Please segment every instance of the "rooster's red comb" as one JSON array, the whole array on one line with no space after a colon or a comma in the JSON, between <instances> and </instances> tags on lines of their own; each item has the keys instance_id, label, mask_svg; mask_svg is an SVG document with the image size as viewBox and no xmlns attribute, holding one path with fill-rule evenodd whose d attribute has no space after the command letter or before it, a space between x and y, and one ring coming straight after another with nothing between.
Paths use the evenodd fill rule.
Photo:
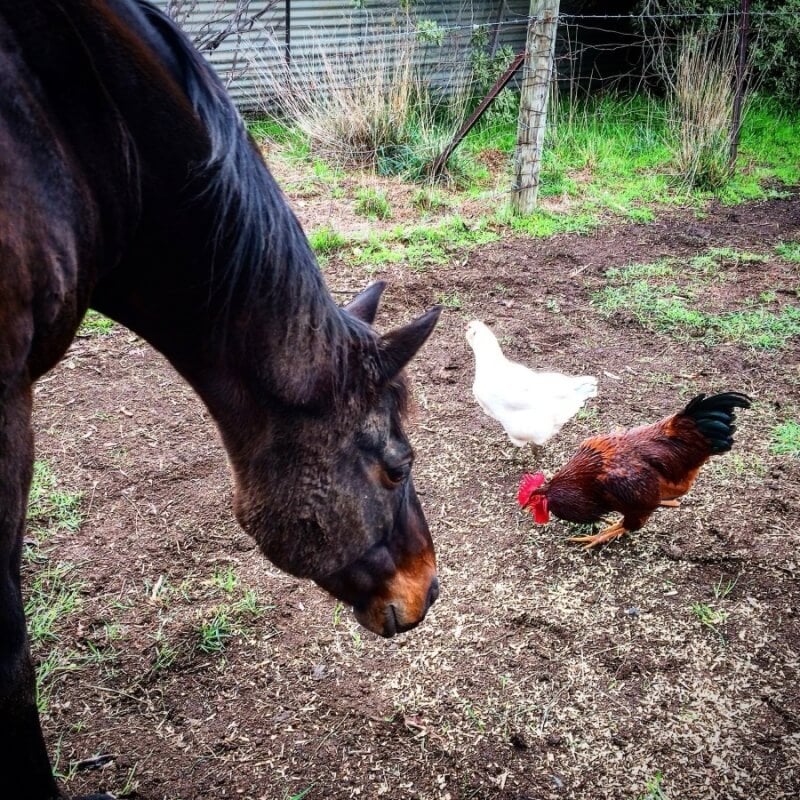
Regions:
<instances>
[{"instance_id":1,"label":"rooster's red comb","mask_svg":"<svg viewBox=\"0 0 800 800\"><path fill-rule=\"evenodd\" d=\"M546 479L542 471L535 474L525 474L521 479L518 492L518 502L520 506L524 508L528 505L531 496L534 491L543 485Z\"/></svg>"}]
</instances>

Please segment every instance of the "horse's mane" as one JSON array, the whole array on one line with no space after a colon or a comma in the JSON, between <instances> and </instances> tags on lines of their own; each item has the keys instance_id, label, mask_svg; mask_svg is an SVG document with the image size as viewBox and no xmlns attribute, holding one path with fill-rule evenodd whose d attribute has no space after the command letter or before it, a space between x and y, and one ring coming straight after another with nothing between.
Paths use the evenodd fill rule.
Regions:
<instances>
[{"instance_id":1,"label":"horse's mane","mask_svg":"<svg viewBox=\"0 0 800 800\"><path fill-rule=\"evenodd\" d=\"M206 203L215 209L215 226L209 237L215 257L213 288L220 311L229 307L236 297L256 302L286 322L285 333L309 344L309 326L325 334L313 337L313 346L327 345L327 358L339 367L338 388L342 390L353 340L361 341L361 349L374 348L374 338L368 327L346 314L339 314L326 288L315 257L295 215L257 151L239 113L217 76L170 17L144 0L133 0L163 43L166 52L157 54L181 87L206 129L210 142L210 152L206 163L198 165L194 176L198 202ZM290 281L292 291L282 291Z\"/></svg>"},{"instance_id":2,"label":"horse's mane","mask_svg":"<svg viewBox=\"0 0 800 800\"><path fill-rule=\"evenodd\" d=\"M217 254L216 269L225 269L214 277L215 283L230 293L258 291L266 270L270 270L269 283L272 288L280 286L292 272L293 295L301 302L311 293L327 298L316 260L298 221L255 148L241 117L218 77L170 17L144 0L133 0L156 31L168 52L158 54L175 78L206 129L210 143L210 152L206 163L196 165L193 184L198 187L198 200L212 205L216 213L215 228L209 236Z\"/></svg>"}]
</instances>

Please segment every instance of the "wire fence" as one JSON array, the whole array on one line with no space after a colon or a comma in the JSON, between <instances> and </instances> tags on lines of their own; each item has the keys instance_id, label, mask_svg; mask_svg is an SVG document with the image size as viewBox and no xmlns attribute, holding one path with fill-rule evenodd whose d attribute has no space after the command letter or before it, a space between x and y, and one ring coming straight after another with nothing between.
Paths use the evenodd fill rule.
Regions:
<instances>
[{"instance_id":1,"label":"wire fence","mask_svg":"<svg viewBox=\"0 0 800 800\"><path fill-rule=\"evenodd\" d=\"M377 50L405 52L413 44L415 60L423 70L425 79L446 91L463 91L467 85L476 92L486 85L485 62L508 61L524 47L528 25L537 21L528 14L528 0L500 3L474 2L415 4L418 10L413 14L401 11L399 3L377 3L358 9L351 3L315 3L242 0L212 2L192 0L167 0L164 4L206 54L244 111L258 111L266 96L264 69L285 75L288 64L311 75L324 71L319 65L323 54L350 65L337 80L339 86L353 80L352 72L359 58L369 64L370 54ZM560 86L592 91L611 87L632 88L657 85L664 76L654 65L654 46L665 52L674 51L687 28L707 30L738 25L739 12L704 11L655 14L559 14L554 78ZM754 28L765 19L789 21L794 14L787 9L751 11Z\"/></svg>"},{"instance_id":2,"label":"wire fence","mask_svg":"<svg viewBox=\"0 0 800 800\"><path fill-rule=\"evenodd\" d=\"M398 3L370 3L370 9L354 8L352 3L313 3L294 0L287 15L288 3L271 1L198 2L170 0L178 20L208 56L244 113L304 116L316 146L322 150L344 146L344 161L369 161L380 146L385 154L396 146L389 130L404 125L403 109L415 104L426 106L423 125L431 128L429 160L436 156L516 55L524 50L529 26L542 22L528 14L529 0L512 0L502 3L461 0L414 4L414 13L402 11ZM683 45L690 34L703 33L711 48L730 60L740 27L740 13L711 11L655 14L559 14L550 84L556 98L584 98L601 91L668 93L675 90ZM488 113L516 113L517 94L523 71L519 70L511 83L494 102ZM789 22L793 14L785 9L751 11L751 22L757 31L765 19ZM375 140L375 126L384 125L385 146ZM542 40L543 53L550 50L550 42ZM529 61L540 54L528 52ZM731 81L736 67L731 63Z\"/></svg>"}]
</instances>

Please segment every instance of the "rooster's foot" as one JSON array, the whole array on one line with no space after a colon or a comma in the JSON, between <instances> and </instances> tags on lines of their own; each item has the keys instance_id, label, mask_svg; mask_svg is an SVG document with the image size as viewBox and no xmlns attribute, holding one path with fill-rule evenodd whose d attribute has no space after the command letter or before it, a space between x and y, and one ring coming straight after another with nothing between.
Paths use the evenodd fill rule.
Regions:
<instances>
[{"instance_id":1,"label":"rooster's foot","mask_svg":"<svg viewBox=\"0 0 800 800\"><path fill-rule=\"evenodd\" d=\"M676 508L680 506L680 499L665 499L660 501L660 506L667 507Z\"/></svg>"},{"instance_id":2,"label":"rooster's foot","mask_svg":"<svg viewBox=\"0 0 800 800\"><path fill-rule=\"evenodd\" d=\"M590 549L598 545L609 542L624 535L627 531L621 521L615 523L597 534L584 536L570 537L567 541L584 544L585 549Z\"/></svg>"}]
</instances>

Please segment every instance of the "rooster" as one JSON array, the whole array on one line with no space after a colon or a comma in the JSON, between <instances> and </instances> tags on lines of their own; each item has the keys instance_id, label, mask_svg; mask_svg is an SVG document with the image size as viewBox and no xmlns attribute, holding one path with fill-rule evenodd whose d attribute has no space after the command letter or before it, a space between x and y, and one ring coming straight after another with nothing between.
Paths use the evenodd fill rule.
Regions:
<instances>
[{"instance_id":1,"label":"rooster","mask_svg":"<svg viewBox=\"0 0 800 800\"><path fill-rule=\"evenodd\" d=\"M679 506L679 498L689 491L702 465L712 456L728 452L733 444L735 408L750 408L751 399L737 391L708 396L701 394L692 399L682 411L653 424L585 440L571 460L547 482L542 472L524 475L518 493L519 506L530 509L537 524L547 523L551 512L561 519L578 523L594 523L610 512L620 512L623 518L594 535L571 537L570 541L583 543L589 548L614 540L628 532L640 529L658 506Z\"/></svg>"},{"instance_id":2,"label":"rooster","mask_svg":"<svg viewBox=\"0 0 800 800\"><path fill-rule=\"evenodd\" d=\"M534 371L521 364L510 361L505 357L495 336L484 323L474 319L467 327L466 337L475 354L475 373L473 393L481 409L489 416L501 423L512 443L520 447L528 443L541 446L554 436L580 409L587 399L597 395L597 379L590 376L572 376L559 373Z\"/></svg>"}]
</instances>

